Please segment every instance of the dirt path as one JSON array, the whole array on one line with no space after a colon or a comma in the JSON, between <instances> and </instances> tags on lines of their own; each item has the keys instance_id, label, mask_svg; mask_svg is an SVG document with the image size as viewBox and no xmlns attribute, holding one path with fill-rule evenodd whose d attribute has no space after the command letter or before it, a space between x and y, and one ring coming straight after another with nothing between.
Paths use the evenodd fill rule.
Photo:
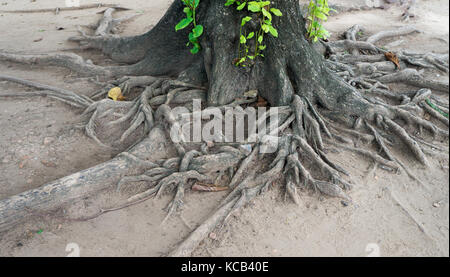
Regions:
<instances>
[{"instance_id":1,"label":"dirt path","mask_svg":"<svg viewBox=\"0 0 450 277\"><path fill-rule=\"evenodd\" d=\"M371 165L350 153L343 152L330 157L351 173L355 187L351 194L356 205L344 206L340 200L324 198L304 191L300 207L283 201L284 195L277 188L258 199L213 234L194 253L203 256L368 256L370 247L383 256L449 256L449 179L448 158L434 160L431 169L427 171L408 161L407 155L402 158L426 186L411 181L406 175L396 175L380 170L368 175ZM0 235L0 256L67 256L66 247L69 243L76 243L81 249L80 256L161 256L168 252L194 228L203 221L224 195L191 193L186 196L186 206L181 217L175 217L163 226L159 225L165 217L164 209L171 197L163 197L86 222L75 222L61 219L55 215L38 215L31 221ZM117 153L99 147L75 127L81 112L48 98L11 99L0 99L0 198L7 197L108 160ZM36 53L66 51L77 46L67 42L67 38L77 34L77 25L85 25L95 22L101 9L88 9L79 11L64 11L56 15L52 13L0 13L0 49L13 52ZM431 51L442 53L448 52L449 30L449 5L447 1L435 0L419 1L415 17L409 22L421 29L422 33L380 42L380 46L390 45L392 50L407 49L420 52ZM69 89L81 93L88 94L101 88L64 69L23 66L1 62L0 69L2 73ZM331 18L327 25L334 39L351 25L358 24L365 26L367 34L404 25L400 20L401 8L394 6L386 10L376 9L342 13ZM118 3L133 10L121 12L120 16L136 14L140 16L122 26L119 34L123 36L143 33L156 24L172 1L166 0L108 1L102 3ZM66 218L78 216L81 209L95 213L98 209L122 199L124 195L105 192L96 197L84 199L61 211ZM12 10L63 7L65 0L39 0L32 2L24 0L0 0L0 10ZM0 82L0 92L25 91L29 89L10 83ZM365 1L330 0L335 5L362 7ZM77 52L99 63L108 63L96 52ZM91 0L81 0L82 4L98 3ZM434 72L436 78L449 78ZM446 141L441 147L449 148Z\"/></svg>"}]
</instances>

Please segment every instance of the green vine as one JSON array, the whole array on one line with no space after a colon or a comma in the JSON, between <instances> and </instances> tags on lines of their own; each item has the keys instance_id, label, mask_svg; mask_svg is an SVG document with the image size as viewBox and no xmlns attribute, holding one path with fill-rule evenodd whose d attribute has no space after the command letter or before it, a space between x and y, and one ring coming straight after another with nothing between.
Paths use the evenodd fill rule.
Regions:
<instances>
[{"instance_id":1,"label":"green vine","mask_svg":"<svg viewBox=\"0 0 450 277\"><path fill-rule=\"evenodd\" d=\"M196 11L200 3L200 0L181 0L185 5L184 12L186 17L183 19L176 25L175 30L178 31L184 29L193 24L193 28L189 35L189 41L186 46L192 45L191 52L193 54L197 54L201 49L200 42L199 44L199 39L203 33L204 29L202 25L196 23Z\"/></svg>"},{"instance_id":2,"label":"green vine","mask_svg":"<svg viewBox=\"0 0 450 277\"><path fill-rule=\"evenodd\" d=\"M309 21L307 30L308 32L308 36L313 42L317 42L320 39L327 39L330 35L328 31L324 27L322 23L328 21L329 12L334 10L329 8L328 0L311 0L308 7L308 11L307 20Z\"/></svg>"},{"instance_id":3,"label":"green vine","mask_svg":"<svg viewBox=\"0 0 450 277\"><path fill-rule=\"evenodd\" d=\"M225 6L231 6L235 4L237 5L236 9L240 11L244 10L247 6L247 10L255 14L259 24L259 30L256 32L251 32L247 33L244 29L246 24L253 20L253 17L249 16L245 16L241 21L240 32L240 42L238 52L238 57L235 61L235 65L240 66L247 66L247 61L256 59L258 56L265 57L262 53L267 47L263 43L265 34L269 33L274 37L278 37L278 32L272 23L273 16L282 16L282 12L278 9L274 8L270 8L271 1L264 1L260 0L256 1L247 1L227 0ZM252 52L249 45L249 41L253 39L255 47Z\"/></svg>"},{"instance_id":4,"label":"green vine","mask_svg":"<svg viewBox=\"0 0 450 277\"><path fill-rule=\"evenodd\" d=\"M449 115L443 111L438 107L431 102L430 99L426 99L426 103L432 108L438 112L443 116L447 118L449 118Z\"/></svg>"},{"instance_id":5,"label":"green vine","mask_svg":"<svg viewBox=\"0 0 450 277\"><path fill-rule=\"evenodd\" d=\"M249 16L245 16L241 21L240 32L240 40L238 52L238 57L235 61L235 65L240 66L247 66L247 61L256 59L258 57L265 57L262 53L267 47L263 43L265 34L269 33L274 37L278 37L278 32L272 23L273 16L282 16L282 12L278 9L270 7L271 2L260 0L248 1L226 0L225 6L237 5L236 10L243 11L246 7L249 12L254 13L259 25L259 30L256 32L251 32L247 33L244 28L246 24L253 20L253 17ZM189 34L189 41L186 46L192 45L191 54L197 54L201 49L199 39L204 31L203 25L197 24L196 17L196 11L200 3L200 0L180 0L185 4L184 12L186 16L176 25L175 30L178 31L187 28L192 24L193 26L192 30ZM254 49L250 49L249 42L254 38Z\"/></svg>"}]
</instances>

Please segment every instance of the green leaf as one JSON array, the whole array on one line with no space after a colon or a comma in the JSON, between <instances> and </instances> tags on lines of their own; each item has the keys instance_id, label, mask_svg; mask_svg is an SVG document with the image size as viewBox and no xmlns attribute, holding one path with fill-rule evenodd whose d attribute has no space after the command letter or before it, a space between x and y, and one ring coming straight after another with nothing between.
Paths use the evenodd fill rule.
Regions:
<instances>
[{"instance_id":1,"label":"green leaf","mask_svg":"<svg viewBox=\"0 0 450 277\"><path fill-rule=\"evenodd\" d=\"M194 9L197 9L198 5L199 7L200 0L193 0L194 5Z\"/></svg>"},{"instance_id":2,"label":"green leaf","mask_svg":"<svg viewBox=\"0 0 450 277\"><path fill-rule=\"evenodd\" d=\"M175 28L177 32L178 31L184 29L190 25L193 21L193 18L191 17L187 17L189 18L186 18L182 20L177 24Z\"/></svg>"},{"instance_id":3,"label":"green leaf","mask_svg":"<svg viewBox=\"0 0 450 277\"><path fill-rule=\"evenodd\" d=\"M274 27L270 26L269 27L269 31L273 37L278 37L278 32Z\"/></svg>"},{"instance_id":4,"label":"green leaf","mask_svg":"<svg viewBox=\"0 0 450 277\"><path fill-rule=\"evenodd\" d=\"M204 29L202 25L197 25L192 31L195 38L199 38L203 33Z\"/></svg>"},{"instance_id":5,"label":"green leaf","mask_svg":"<svg viewBox=\"0 0 450 277\"><path fill-rule=\"evenodd\" d=\"M227 3L226 1L225 6L229 6L233 5L236 1L237 0L227 0Z\"/></svg>"},{"instance_id":6,"label":"green leaf","mask_svg":"<svg viewBox=\"0 0 450 277\"><path fill-rule=\"evenodd\" d=\"M243 3L237 7L237 11L238 9L239 11L245 8L245 7L247 3L245 2Z\"/></svg>"},{"instance_id":7,"label":"green leaf","mask_svg":"<svg viewBox=\"0 0 450 277\"><path fill-rule=\"evenodd\" d=\"M262 43L263 41L263 36L262 35L258 37L258 43Z\"/></svg>"},{"instance_id":8,"label":"green leaf","mask_svg":"<svg viewBox=\"0 0 450 277\"><path fill-rule=\"evenodd\" d=\"M183 11L184 11L184 12L187 16L188 18L193 16L193 12L192 11L189 7L185 7Z\"/></svg>"},{"instance_id":9,"label":"green leaf","mask_svg":"<svg viewBox=\"0 0 450 277\"><path fill-rule=\"evenodd\" d=\"M197 54L200 50L201 49L197 46L195 46L189 51L193 54Z\"/></svg>"},{"instance_id":10,"label":"green leaf","mask_svg":"<svg viewBox=\"0 0 450 277\"><path fill-rule=\"evenodd\" d=\"M247 22L251 21L252 18L248 16L247 16L243 18L241 24L241 26L244 26Z\"/></svg>"},{"instance_id":11,"label":"green leaf","mask_svg":"<svg viewBox=\"0 0 450 277\"><path fill-rule=\"evenodd\" d=\"M249 2L248 5L248 10L252 11L253 12L260 12L261 10L261 8L259 4L257 3L259 2L253 1L251 2Z\"/></svg>"},{"instance_id":12,"label":"green leaf","mask_svg":"<svg viewBox=\"0 0 450 277\"><path fill-rule=\"evenodd\" d=\"M244 57L240 59L236 64L237 65L239 65L246 61L246 57Z\"/></svg>"},{"instance_id":13,"label":"green leaf","mask_svg":"<svg viewBox=\"0 0 450 277\"><path fill-rule=\"evenodd\" d=\"M240 43L243 44L245 44L247 41L246 37L242 35L241 35L240 39Z\"/></svg>"},{"instance_id":14,"label":"green leaf","mask_svg":"<svg viewBox=\"0 0 450 277\"><path fill-rule=\"evenodd\" d=\"M279 17L283 15L281 11L280 10L275 8L271 8L270 10L274 15Z\"/></svg>"},{"instance_id":15,"label":"green leaf","mask_svg":"<svg viewBox=\"0 0 450 277\"><path fill-rule=\"evenodd\" d=\"M193 32L190 32L188 36L190 42L195 44L196 43L198 42L197 38L195 37Z\"/></svg>"},{"instance_id":16,"label":"green leaf","mask_svg":"<svg viewBox=\"0 0 450 277\"><path fill-rule=\"evenodd\" d=\"M264 16L268 18L269 21L272 21L272 17L271 13L267 11L267 10L263 8L264 9L261 9L262 12Z\"/></svg>"}]
</instances>

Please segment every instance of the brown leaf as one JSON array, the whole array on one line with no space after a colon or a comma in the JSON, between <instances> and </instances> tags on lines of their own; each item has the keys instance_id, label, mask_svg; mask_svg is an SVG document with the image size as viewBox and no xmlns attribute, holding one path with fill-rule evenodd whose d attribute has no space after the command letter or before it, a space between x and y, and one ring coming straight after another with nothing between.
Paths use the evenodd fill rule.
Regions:
<instances>
[{"instance_id":1,"label":"brown leaf","mask_svg":"<svg viewBox=\"0 0 450 277\"><path fill-rule=\"evenodd\" d=\"M256 107L268 107L269 104L268 103L263 97L259 96L258 97L258 101L251 106Z\"/></svg>"},{"instance_id":2,"label":"brown leaf","mask_svg":"<svg viewBox=\"0 0 450 277\"><path fill-rule=\"evenodd\" d=\"M393 62L396 66L398 69L402 69L401 68L398 56L395 53L391 52L386 52L385 55L386 59L389 61Z\"/></svg>"}]
</instances>

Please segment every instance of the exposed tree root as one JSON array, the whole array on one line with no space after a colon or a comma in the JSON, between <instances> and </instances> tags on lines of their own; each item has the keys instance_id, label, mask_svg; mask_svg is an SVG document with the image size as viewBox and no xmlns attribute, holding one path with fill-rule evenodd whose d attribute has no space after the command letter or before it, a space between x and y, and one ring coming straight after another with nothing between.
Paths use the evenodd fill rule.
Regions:
<instances>
[{"instance_id":1,"label":"exposed tree root","mask_svg":"<svg viewBox=\"0 0 450 277\"><path fill-rule=\"evenodd\" d=\"M413 69L405 69L399 72L387 75L381 77L377 79L379 81L383 83L406 83L406 84L421 88L429 88L435 90L437 90L448 93L449 89L449 82L443 82L425 79L417 70Z\"/></svg>"},{"instance_id":2,"label":"exposed tree root","mask_svg":"<svg viewBox=\"0 0 450 277\"><path fill-rule=\"evenodd\" d=\"M86 96L82 96L70 91L38 83L5 75L0 75L0 81L6 81L16 83L25 86L35 88L41 91L36 92L14 93L0 93L0 97L12 97L35 96L48 96L54 98L72 106L79 108L86 108L94 102Z\"/></svg>"},{"instance_id":3,"label":"exposed tree root","mask_svg":"<svg viewBox=\"0 0 450 277\"><path fill-rule=\"evenodd\" d=\"M67 68L83 76L99 76L109 78L117 76L134 75L135 70L133 66L110 66L104 67L95 65L89 60L85 60L80 56L72 53L64 54L47 54L27 55L13 54L0 52L0 60L30 65L53 66L57 66Z\"/></svg>"},{"instance_id":4,"label":"exposed tree root","mask_svg":"<svg viewBox=\"0 0 450 277\"><path fill-rule=\"evenodd\" d=\"M346 40L357 41L357 37L359 34L359 33L364 31L364 29L359 25L354 25L348 30L344 33ZM359 51L357 49L353 49L352 52L353 55L359 55Z\"/></svg>"},{"instance_id":5,"label":"exposed tree root","mask_svg":"<svg viewBox=\"0 0 450 277\"><path fill-rule=\"evenodd\" d=\"M115 29L117 25L124 21L130 20L132 18L136 16L136 15L130 16L132 17L127 17L115 19L113 17L113 13L117 10L114 8L107 8L103 13L103 17L99 22L95 31L94 35L97 36L107 36L111 34L112 33L116 32Z\"/></svg>"},{"instance_id":6,"label":"exposed tree root","mask_svg":"<svg viewBox=\"0 0 450 277\"><path fill-rule=\"evenodd\" d=\"M369 43L374 44L380 40L387 38L400 36L407 35L412 33L419 32L419 31L416 27L412 26L405 26L395 30L382 31L371 36L366 40Z\"/></svg>"},{"instance_id":7,"label":"exposed tree root","mask_svg":"<svg viewBox=\"0 0 450 277\"><path fill-rule=\"evenodd\" d=\"M116 27L121 23L130 20L138 15L134 15L115 19L112 14L117 10L117 8L112 7L103 11L103 16L97 24L87 25L94 30L93 36L87 35L79 26L78 31L80 32L80 36L73 37L69 38L69 41L75 42L79 43L81 49L102 49L103 45L110 39L120 40L120 38L114 35L117 31Z\"/></svg>"},{"instance_id":8,"label":"exposed tree root","mask_svg":"<svg viewBox=\"0 0 450 277\"><path fill-rule=\"evenodd\" d=\"M430 234L429 234L425 228L422 223L419 222L419 220L417 220L405 206L405 205L401 203L392 191L387 188L388 191L390 196L395 203L401 208L403 212L405 212L408 217L412 220L419 229L422 232L429 238L431 238Z\"/></svg>"}]
</instances>

